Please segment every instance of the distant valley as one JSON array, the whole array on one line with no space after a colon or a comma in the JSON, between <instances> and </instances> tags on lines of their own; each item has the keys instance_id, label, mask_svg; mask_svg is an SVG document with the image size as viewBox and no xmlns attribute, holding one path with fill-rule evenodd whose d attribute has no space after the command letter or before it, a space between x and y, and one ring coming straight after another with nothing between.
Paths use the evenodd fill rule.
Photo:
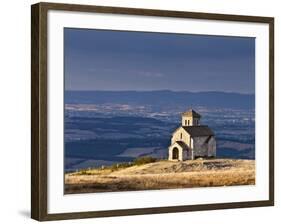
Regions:
<instances>
[{"instance_id":1,"label":"distant valley","mask_svg":"<svg viewBox=\"0 0 281 224\"><path fill-rule=\"evenodd\" d=\"M188 108L194 108L203 115L202 123L209 125L215 132L217 140L217 157L226 158L255 159L255 126L254 95L215 92L200 93L162 91L141 92L127 91L123 92L99 91L84 92L66 91L65 96L65 169L67 172L92 167L97 167L110 165L114 163L131 161L140 156L150 156L161 159L167 158L167 148L170 143L171 134L179 124L180 114Z\"/></svg>"}]
</instances>

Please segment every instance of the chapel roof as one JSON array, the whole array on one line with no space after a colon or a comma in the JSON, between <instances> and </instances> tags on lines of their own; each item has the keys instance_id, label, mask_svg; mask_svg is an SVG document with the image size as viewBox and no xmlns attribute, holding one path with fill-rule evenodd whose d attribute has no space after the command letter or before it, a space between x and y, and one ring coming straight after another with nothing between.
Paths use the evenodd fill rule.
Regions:
<instances>
[{"instance_id":1,"label":"chapel roof","mask_svg":"<svg viewBox=\"0 0 281 224\"><path fill-rule=\"evenodd\" d=\"M208 136L214 136L214 132L207 126L203 125L198 125L200 126L182 126L182 127L185 131L191 135L191 137Z\"/></svg>"},{"instance_id":2,"label":"chapel roof","mask_svg":"<svg viewBox=\"0 0 281 224\"><path fill-rule=\"evenodd\" d=\"M197 112L192 109L183 113L182 114L182 115L191 117L200 118L201 118L201 115L197 113Z\"/></svg>"},{"instance_id":3,"label":"chapel roof","mask_svg":"<svg viewBox=\"0 0 281 224\"><path fill-rule=\"evenodd\" d=\"M182 141L177 141L175 142L179 145L184 149L187 148L187 145Z\"/></svg>"}]
</instances>

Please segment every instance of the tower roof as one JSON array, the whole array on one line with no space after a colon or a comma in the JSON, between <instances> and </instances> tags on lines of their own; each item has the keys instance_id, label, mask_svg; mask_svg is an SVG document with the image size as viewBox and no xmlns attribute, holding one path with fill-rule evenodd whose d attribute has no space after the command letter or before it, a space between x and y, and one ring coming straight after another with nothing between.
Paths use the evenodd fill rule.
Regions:
<instances>
[{"instance_id":1,"label":"tower roof","mask_svg":"<svg viewBox=\"0 0 281 224\"><path fill-rule=\"evenodd\" d=\"M191 109L192 110L187 111L181 114L184 116L193 117L197 118L201 118L201 115L199 114L195 111Z\"/></svg>"},{"instance_id":2,"label":"tower roof","mask_svg":"<svg viewBox=\"0 0 281 224\"><path fill-rule=\"evenodd\" d=\"M184 126L182 127L185 131L191 135L191 137L208 136L214 136L214 132L207 126L203 126L199 125L201 126Z\"/></svg>"}]
</instances>

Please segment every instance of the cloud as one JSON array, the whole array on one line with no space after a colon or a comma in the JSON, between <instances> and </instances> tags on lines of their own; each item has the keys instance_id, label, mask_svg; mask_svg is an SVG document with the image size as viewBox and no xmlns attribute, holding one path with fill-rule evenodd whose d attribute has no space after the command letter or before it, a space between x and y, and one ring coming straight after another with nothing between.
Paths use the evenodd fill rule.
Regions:
<instances>
[{"instance_id":1,"label":"cloud","mask_svg":"<svg viewBox=\"0 0 281 224\"><path fill-rule=\"evenodd\" d=\"M138 75L139 75L152 78L159 78L164 76L164 74L159 72L152 72L144 71L140 71L136 73L138 73Z\"/></svg>"},{"instance_id":2,"label":"cloud","mask_svg":"<svg viewBox=\"0 0 281 224\"><path fill-rule=\"evenodd\" d=\"M98 74L102 72L103 73L115 73L126 72L126 74L129 74L141 76L151 78L159 78L164 77L164 74L160 72L143 71L131 69L112 68L101 68L95 67L97 68L92 68L88 69L89 72L93 74Z\"/></svg>"},{"instance_id":3,"label":"cloud","mask_svg":"<svg viewBox=\"0 0 281 224\"><path fill-rule=\"evenodd\" d=\"M87 70L91 73L100 72L113 72L117 70L113 68L100 68L96 67L98 68L91 68Z\"/></svg>"}]
</instances>

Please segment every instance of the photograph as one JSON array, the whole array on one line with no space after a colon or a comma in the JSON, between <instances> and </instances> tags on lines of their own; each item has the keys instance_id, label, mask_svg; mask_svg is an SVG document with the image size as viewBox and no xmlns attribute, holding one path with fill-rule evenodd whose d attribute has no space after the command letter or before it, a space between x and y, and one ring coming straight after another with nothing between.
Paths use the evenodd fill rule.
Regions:
<instances>
[{"instance_id":1,"label":"photograph","mask_svg":"<svg viewBox=\"0 0 281 224\"><path fill-rule=\"evenodd\" d=\"M255 185L255 37L205 35L180 33L169 33L73 28L64 27L64 194L151 190Z\"/></svg>"}]
</instances>

